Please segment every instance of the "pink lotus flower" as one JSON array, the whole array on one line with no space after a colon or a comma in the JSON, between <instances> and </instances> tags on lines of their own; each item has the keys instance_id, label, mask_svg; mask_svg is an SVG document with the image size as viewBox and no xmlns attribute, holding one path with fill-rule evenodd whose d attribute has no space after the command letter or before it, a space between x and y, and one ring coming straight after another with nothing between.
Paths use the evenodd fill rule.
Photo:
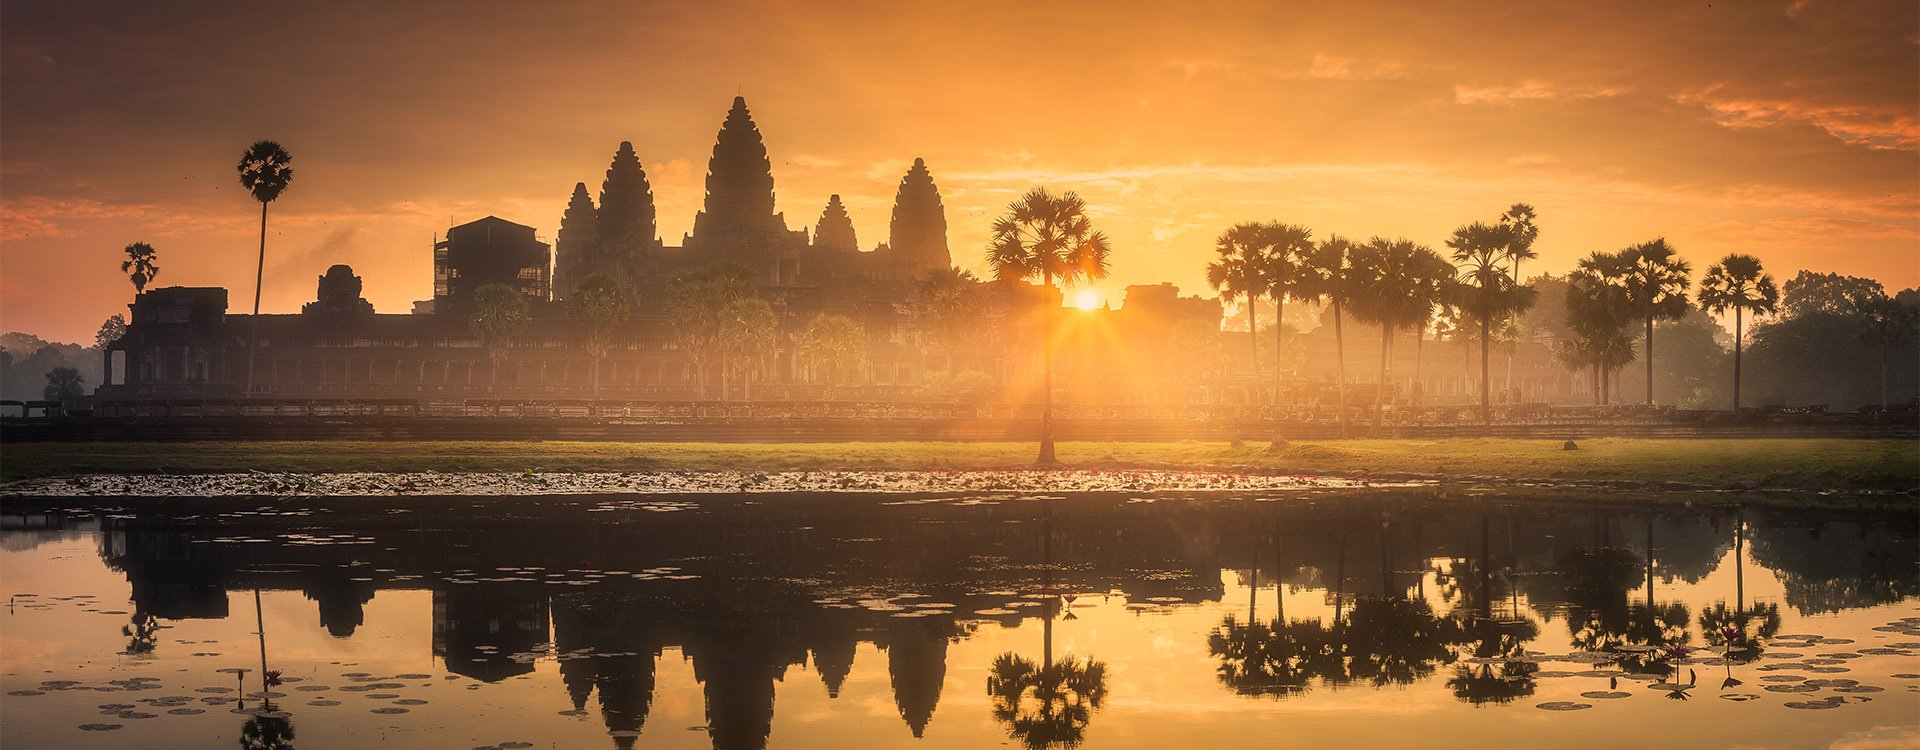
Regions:
<instances>
[{"instance_id":1,"label":"pink lotus flower","mask_svg":"<svg viewBox=\"0 0 1920 750\"><path fill-rule=\"evenodd\" d=\"M282 685L281 676L281 671L277 670L269 670L264 673L266 686L270 688Z\"/></svg>"}]
</instances>

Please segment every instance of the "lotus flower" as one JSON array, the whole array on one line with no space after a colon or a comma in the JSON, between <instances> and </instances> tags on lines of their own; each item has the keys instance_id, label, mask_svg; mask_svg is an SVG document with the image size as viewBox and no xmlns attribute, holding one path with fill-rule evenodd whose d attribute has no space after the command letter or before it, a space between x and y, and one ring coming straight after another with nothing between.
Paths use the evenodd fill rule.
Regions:
<instances>
[{"instance_id":1,"label":"lotus flower","mask_svg":"<svg viewBox=\"0 0 1920 750\"><path fill-rule=\"evenodd\" d=\"M277 687L282 684L281 677L281 671L277 670L268 670L264 672L266 688Z\"/></svg>"}]
</instances>

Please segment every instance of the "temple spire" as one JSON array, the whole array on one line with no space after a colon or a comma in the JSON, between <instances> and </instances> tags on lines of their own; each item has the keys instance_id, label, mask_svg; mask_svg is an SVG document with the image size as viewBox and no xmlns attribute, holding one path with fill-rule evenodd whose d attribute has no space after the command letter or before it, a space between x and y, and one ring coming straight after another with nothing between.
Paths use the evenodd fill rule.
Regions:
<instances>
[{"instance_id":1,"label":"temple spire","mask_svg":"<svg viewBox=\"0 0 1920 750\"><path fill-rule=\"evenodd\" d=\"M923 159L917 158L900 182L890 225L889 245L904 268L917 275L950 267L952 263L947 241L944 208L938 189Z\"/></svg>"},{"instance_id":2,"label":"temple spire","mask_svg":"<svg viewBox=\"0 0 1920 750\"><path fill-rule=\"evenodd\" d=\"M770 161L761 135L752 119L743 97L736 97L717 138L707 173L704 210L695 218L694 240L734 240L785 228L774 214L774 195Z\"/></svg>"},{"instance_id":3,"label":"temple spire","mask_svg":"<svg viewBox=\"0 0 1920 750\"><path fill-rule=\"evenodd\" d=\"M623 140L609 167L601 189L598 219L598 236L601 243L612 252L623 255L630 254L653 244L657 235L655 205L649 182L630 142Z\"/></svg>"},{"instance_id":4,"label":"temple spire","mask_svg":"<svg viewBox=\"0 0 1920 750\"><path fill-rule=\"evenodd\" d=\"M815 228L814 247L822 249L857 251L858 246L854 227L838 193L831 196Z\"/></svg>"},{"instance_id":5,"label":"temple spire","mask_svg":"<svg viewBox=\"0 0 1920 750\"><path fill-rule=\"evenodd\" d=\"M603 272L607 270L599 267L598 212L584 183L576 183L556 236L556 247L554 296L556 300L563 300L583 278L595 272Z\"/></svg>"}]
</instances>

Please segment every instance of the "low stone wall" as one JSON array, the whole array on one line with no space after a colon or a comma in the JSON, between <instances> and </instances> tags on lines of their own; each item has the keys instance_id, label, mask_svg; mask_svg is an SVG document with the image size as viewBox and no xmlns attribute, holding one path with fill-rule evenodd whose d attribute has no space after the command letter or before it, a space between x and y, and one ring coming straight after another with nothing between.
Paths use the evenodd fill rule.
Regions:
<instances>
[{"instance_id":1,"label":"low stone wall","mask_svg":"<svg viewBox=\"0 0 1920 750\"><path fill-rule=\"evenodd\" d=\"M531 440L745 442L914 441L1028 441L1038 436L1037 419L890 418L748 418L424 417L407 416L215 417L154 416L150 417L0 419L0 442L51 441L318 440ZM1386 426L1376 436L1405 438L1492 437L1559 439L1595 437L1795 437L1920 438L1920 427L1910 418L1857 415L1793 415L1716 420L1666 418L1621 420L1569 419L1501 423ZM1128 419L1056 419L1056 437L1061 440L1112 441L1201 441L1340 438L1341 426L1331 421ZM1346 433L1353 438L1375 436L1366 420L1353 421Z\"/></svg>"}]
</instances>

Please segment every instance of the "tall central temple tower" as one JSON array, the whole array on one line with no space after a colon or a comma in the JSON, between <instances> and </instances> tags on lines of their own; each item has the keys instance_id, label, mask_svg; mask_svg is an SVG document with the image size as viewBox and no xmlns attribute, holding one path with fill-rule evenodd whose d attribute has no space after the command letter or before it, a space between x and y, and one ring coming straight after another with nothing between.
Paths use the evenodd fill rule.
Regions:
<instances>
[{"instance_id":1,"label":"tall central temple tower","mask_svg":"<svg viewBox=\"0 0 1920 750\"><path fill-rule=\"evenodd\" d=\"M747 267L771 283L790 282L797 267L797 248L805 244L804 232L789 232L783 216L774 212L773 178L767 151L742 96L736 98L718 135L707 173L704 209L696 215L693 230L683 243L688 250L712 262L735 262Z\"/></svg>"},{"instance_id":2,"label":"tall central temple tower","mask_svg":"<svg viewBox=\"0 0 1920 750\"><path fill-rule=\"evenodd\" d=\"M890 224L889 246L904 270L915 276L937 271L944 271L952 265L950 250L947 243L947 227L942 199L924 160L917 157L900 182Z\"/></svg>"}]
</instances>

